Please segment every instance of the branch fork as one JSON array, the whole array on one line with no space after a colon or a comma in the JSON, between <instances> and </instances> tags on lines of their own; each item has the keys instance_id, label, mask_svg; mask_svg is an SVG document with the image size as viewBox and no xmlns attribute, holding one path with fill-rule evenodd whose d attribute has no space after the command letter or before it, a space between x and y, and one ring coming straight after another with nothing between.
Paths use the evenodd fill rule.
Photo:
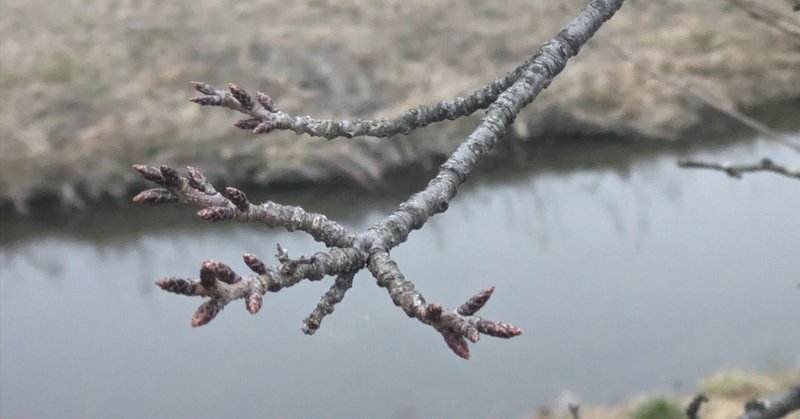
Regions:
<instances>
[{"instance_id":1,"label":"branch fork","mask_svg":"<svg viewBox=\"0 0 800 419\"><path fill-rule=\"evenodd\" d=\"M202 263L199 279L169 277L156 281L156 285L169 292L207 298L191 318L193 327L208 324L231 300L244 299L247 310L253 314L260 310L266 292L276 292L305 280L318 280L330 275L336 279L303 323L303 332L313 334L351 287L356 273L365 268L375 277L377 285L386 289L392 301L410 317L430 326L442 335L449 348L457 355L466 359L470 356L468 342L477 343L481 334L501 338L511 338L521 334L523 330L510 324L477 317L494 292L493 286L481 291L459 306L447 310L440 304L427 302L411 281L407 280L389 254L390 250L406 241L413 230L422 228L431 216L446 211L452 198L480 160L492 150L521 110L535 99L565 67L567 62L622 5L622 0L591 0L569 25L531 57L506 75L466 96L408 110L397 117L372 120L321 120L310 117L295 117L280 111L268 95L257 91L254 99L238 85L228 84L228 91L219 90L205 82L191 82L194 89L202 95L190 100L200 105L223 107L246 115L234 126L261 134L279 129L331 139L366 135L384 138L405 133L435 122L459 118L486 108L486 114L474 131L440 168L439 172L423 190L413 195L383 220L361 232L351 231L321 214L310 213L299 207L287 206L269 201L259 204L251 203L243 191L229 186L220 192L196 169L188 166L186 177L170 167L134 166L142 178L158 187L142 191L132 199L136 203L153 205L180 203L198 207L198 217L213 222L231 220L244 223L261 223L270 228L281 227L304 232L326 245L328 250L292 260L285 249L278 245L278 265L268 266L253 254L245 253L242 258L254 274L240 276L225 264L209 260Z\"/></svg>"}]
</instances>

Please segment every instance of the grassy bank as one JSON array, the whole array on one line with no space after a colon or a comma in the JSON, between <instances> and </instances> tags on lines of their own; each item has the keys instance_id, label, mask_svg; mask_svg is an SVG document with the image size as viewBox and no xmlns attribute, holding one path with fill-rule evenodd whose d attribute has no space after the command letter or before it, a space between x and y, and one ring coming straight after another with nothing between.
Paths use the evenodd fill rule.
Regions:
<instances>
[{"instance_id":1,"label":"grassy bank","mask_svg":"<svg viewBox=\"0 0 800 419\"><path fill-rule=\"evenodd\" d=\"M554 2L401 1L371 2L360 0L296 2L255 1L234 3L221 1L165 2L122 0L114 3L67 0L56 8L41 0L7 0L0 5L0 87L6 104L0 108L0 205L20 212L37 203L81 207L102 199L126 201L138 181L129 166L134 163L196 165L214 179L237 185L307 184L333 181L372 186L387 172L412 164L430 164L452 151L478 118L434 125L413 134L386 140L327 141L278 133L258 137L230 126L239 117L219 109L202 108L185 101L193 94L187 81L202 80L221 86L234 81L250 91L265 90L286 112L334 118L391 116L411 106L466 94L514 67L562 28L582 2L574 1L563 9ZM648 2L631 0L601 32L665 76L703 88L725 103L745 107L800 97L796 74L800 64L800 43L723 0ZM516 138L610 135L672 140L704 123L709 110L618 58L603 40L594 40L514 124ZM774 4L774 9L791 16L790 8Z\"/></svg>"},{"instance_id":2,"label":"grassy bank","mask_svg":"<svg viewBox=\"0 0 800 419\"><path fill-rule=\"evenodd\" d=\"M744 405L748 400L770 398L800 384L800 369L791 369L767 373L760 373L737 370L722 371L700 381L695 394L682 396L657 394L643 395L614 406L602 406L590 405L580 406L581 417L585 419L686 419L685 410L696 394L705 394L710 400L702 404L699 414L702 419L725 419L736 418L744 412ZM544 409L531 417L535 419L557 418L562 419L572 419L571 415L562 407L560 412L553 413L548 409ZM800 417L797 413L793 413L790 418Z\"/></svg>"}]
</instances>

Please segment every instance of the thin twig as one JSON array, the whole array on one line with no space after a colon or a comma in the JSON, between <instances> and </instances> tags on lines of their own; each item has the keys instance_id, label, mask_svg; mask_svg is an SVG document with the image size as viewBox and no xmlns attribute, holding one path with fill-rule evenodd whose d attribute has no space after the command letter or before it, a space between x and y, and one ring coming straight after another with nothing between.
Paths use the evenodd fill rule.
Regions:
<instances>
[{"instance_id":1,"label":"thin twig","mask_svg":"<svg viewBox=\"0 0 800 419\"><path fill-rule=\"evenodd\" d=\"M288 130L296 133L329 139L367 136L386 138L400 134L407 134L418 128L445 120L453 120L470 115L479 110L485 109L496 101L497 97L522 75L527 70L534 58L532 57L512 71L464 97L457 97L451 100L444 100L434 105L422 105L406 111L395 117L375 119L341 120L320 119L309 116L294 116L279 110L271 97L262 92L255 92L261 108L254 107L251 99L245 99L245 106L237 99L248 94L236 84L229 84L230 93L216 88L205 82L193 81L192 86L203 95L189 100L195 103L206 106L221 106L248 115L249 118L237 121L234 126L241 129L250 130L256 134L265 134L275 130Z\"/></svg>"},{"instance_id":2,"label":"thin twig","mask_svg":"<svg viewBox=\"0 0 800 419\"><path fill-rule=\"evenodd\" d=\"M740 179L743 173L765 171L777 173L793 178L800 179L800 170L792 170L780 165L776 164L768 158L764 158L759 163L753 164L747 164L735 165L727 163L708 162L699 160L689 159L683 159L678 162L678 167L689 168L699 168L716 170L725 172L729 176Z\"/></svg>"}]
</instances>

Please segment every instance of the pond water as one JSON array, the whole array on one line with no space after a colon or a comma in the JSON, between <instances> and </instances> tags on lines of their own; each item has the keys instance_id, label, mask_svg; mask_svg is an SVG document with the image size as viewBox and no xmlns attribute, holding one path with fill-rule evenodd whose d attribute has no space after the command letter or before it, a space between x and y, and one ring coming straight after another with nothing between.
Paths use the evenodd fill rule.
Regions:
<instances>
[{"instance_id":1,"label":"pond water","mask_svg":"<svg viewBox=\"0 0 800 419\"><path fill-rule=\"evenodd\" d=\"M358 274L355 285L313 338L302 334L299 326L331 282L306 283L265 297L264 309L252 317L236 302L208 325L194 330L188 323L200 300L158 291L152 281L165 276L196 276L202 259L216 259L244 272L241 253L253 252L268 260L279 242L295 256L323 249L303 234L228 223L205 224L186 207L110 209L83 217L51 215L43 221L5 221L0 242L0 372L0 416L7 418L37 417L106 418L172 417L310 418L521 417L555 401L567 390L586 402L610 403L647 391L692 391L698 379L720 369L798 366L800 293L800 181L772 174L752 174L739 181L718 172L678 169L674 163L681 154L748 163L764 156L797 167L799 155L777 144L755 140L698 147L602 142L532 147L501 168L486 169L472 177L444 214L435 217L393 253L403 272L429 300L453 306L484 287L496 285L495 295L480 315L520 325L526 333L512 340L485 338L472 347L471 361L454 357L436 332L407 318L368 274ZM271 196L276 202L301 204L361 230L381 218L426 180L414 177L370 195L349 191L286 193Z\"/></svg>"}]
</instances>

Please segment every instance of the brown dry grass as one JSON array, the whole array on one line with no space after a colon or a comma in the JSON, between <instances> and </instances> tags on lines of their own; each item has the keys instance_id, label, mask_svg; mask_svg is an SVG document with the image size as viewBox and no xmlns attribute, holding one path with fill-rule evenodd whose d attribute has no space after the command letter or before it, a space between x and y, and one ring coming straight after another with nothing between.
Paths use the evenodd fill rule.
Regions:
<instances>
[{"instance_id":1,"label":"brown dry grass","mask_svg":"<svg viewBox=\"0 0 800 419\"><path fill-rule=\"evenodd\" d=\"M390 116L408 107L466 93L514 67L563 26L582 2L572 1L568 12L549 1L412 1L318 0L305 2L200 0L170 2L131 0L104 2L65 0L56 6L43 0L4 0L0 6L0 88L4 102L0 109L0 202L23 211L31 197L45 195L72 206L107 197L123 200L136 180L128 165L135 163L195 164L214 177L234 183L318 182L334 178L370 186L388 169L430 161L451 151L475 121L439 124L411 136L392 139L325 142L278 133L257 137L230 127L237 117L228 112L190 105L188 81L198 79L222 86L231 80L248 89L268 91L286 111L328 118ZM795 70L800 67L800 45L721 0L645 2L631 0L603 31L647 63L672 77L692 80L730 103L746 106L800 96ZM601 42L593 41L514 126L518 137L607 133L669 139L700 123L700 107L614 57Z\"/></svg>"}]
</instances>

